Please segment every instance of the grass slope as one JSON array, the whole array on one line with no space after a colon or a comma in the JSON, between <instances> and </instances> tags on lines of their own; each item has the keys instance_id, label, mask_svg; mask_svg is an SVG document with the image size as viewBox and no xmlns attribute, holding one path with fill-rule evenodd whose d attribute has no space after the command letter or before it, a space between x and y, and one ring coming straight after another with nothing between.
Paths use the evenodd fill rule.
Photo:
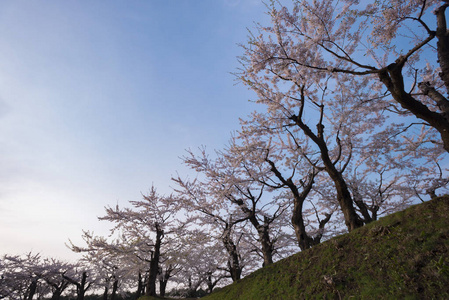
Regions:
<instances>
[{"instance_id":1,"label":"grass slope","mask_svg":"<svg viewBox=\"0 0 449 300\"><path fill-rule=\"evenodd\" d=\"M413 206L404 211L390 215L347 234L337 237L259 270L241 280L202 298L206 300L242 299L380 299L449 299L449 196L443 196L419 205Z\"/></svg>"}]
</instances>

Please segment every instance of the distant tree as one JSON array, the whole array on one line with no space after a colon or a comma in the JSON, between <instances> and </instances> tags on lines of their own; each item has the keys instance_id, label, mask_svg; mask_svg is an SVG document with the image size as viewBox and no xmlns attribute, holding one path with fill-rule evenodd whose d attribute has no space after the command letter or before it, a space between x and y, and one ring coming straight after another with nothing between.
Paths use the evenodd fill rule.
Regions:
<instances>
[{"instance_id":1,"label":"distant tree","mask_svg":"<svg viewBox=\"0 0 449 300\"><path fill-rule=\"evenodd\" d=\"M276 199L276 194L268 190L248 173L249 163L234 155L230 149L220 151L216 151L217 158L213 160L209 157L203 147L199 155L195 155L192 151L188 151L188 156L183 157L184 163L199 173L202 179L195 180L196 189L203 189L208 196L210 201L217 203L224 202L229 203L234 215L234 220L240 222L248 221L254 229L257 237L258 244L256 252L261 254L264 266L273 263L273 258L277 249L287 246L279 244L281 241L276 239L273 233L273 224L277 222L281 226L279 220L283 218L284 213L288 205ZM183 182L180 178L176 179L180 186L183 186L185 192L189 185ZM191 192L184 195L188 198ZM277 229L282 232L282 227Z\"/></svg>"},{"instance_id":2,"label":"distant tree","mask_svg":"<svg viewBox=\"0 0 449 300\"><path fill-rule=\"evenodd\" d=\"M226 252L221 243L211 235L209 230L204 227L199 228L191 222L190 226L185 228L182 234L178 236L179 242L184 246L178 254L180 269L176 274L174 280L183 286L186 292L186 297L196 297L198 289L202 286L206 286L210 293L219 282L226 281L229 276L225 270L227 262Z\"/></svg>"},{"instance_id":3,"label":"distant tree","mask_svg":"<svg viewBox=\"0 0 449 300\"><path fill-rule=\"evenodd\" d=\"M51 258L44 259L42 264L43 270L42 278L49 287L50 287L52 294L51 300L60 300L63 292L66 290L70 283L65 278L64 280L63 274L70 272L75 269L75 265L71 263L66 262Z\"/></svg>"},{"instance_id":4,"label":"distant tree","mask_svg":"<svg viewBox=\"0 0 449 300\"><path fill-rule=\"evenodd\" d=\"M107 299L110 291L110 296L111 300L117 298L117 293L122 292L131 283L135 283L137 275L135 258L128 254L126 240L119 237L112 240L111 241L102 236L97 236L92 232L84 230L82 235L85 245L74 245L69 239L68 247L76 253L80 253L84 256L79 260L84 263L90 265L92 269L96 272L98 279L98 288L104 288L103 299Z\"/></svg>"},{"instance_id":5,"label":"distant tree","mask_svg":"<svg viewBox=\"0 0 449 300\"><path fill-rule=\"evenodd\" d=\"M86 263L81 261L71 270L62 274L62 277L72 285L75 287L76 297L77 300L85 300L85 295L88 290L97 286L99 279L97 275L93 269Z\"/></svg>"},{"instance_id":6,"label":"distant tree","mask_svg":"<svg viewBox=\"0 0 449 300\"><path fill-rule=\"evenodd\" d=\"M70 284L63 276L65 274L73 274L76 265L69 263L52 258L44 258L39 254L34 254L30 252L24 255L4 255L0 260L0 299L23 299L30 300L34 298L41 299L50 295L52 300L57 300L61 299L62 293L67 289Z\"/></svg>"},{"instance_id":7,"label":"distant tree","mask_svg":"<svg viewBox=\"0 0 449 300\"><path fill-rule=\"evenodd\" d=\"M32 300L36 293L44 295L43 288L41 285L43 272L42 261L40 253L34 254L30 252L24 255L4 255L2 259L2 269L0 275L1 280L0 291L0 297L5 298L23 300Z\"/></svg>"},{"instance_id":8,"label":"distant tree","mask_svg":"<svg viewBox=\"0 0 449 300\"><path fill-rule=\"evenodd\" d=\"M178 185L175 190L179 196L178 206L178 210L185 210L186 214L185 224L198 226L207 230L208 234L221 243L227 254L227 263L225 268L232 280L235 281L240 280L244 267L251 268L254 264L254 259L250 257L253 249L248 247L249 245L243 242L242 237L246 234L244 226L239 225L247 219L245 216L241 217L239 211L235 212L235 208L232 208L228 202L224 201L217 201L206 188L196 180L191 181L187 179L183 179L179 177L173 179Z\"/></svg>"},{"instance_id":9,"label":"distant tree","mask_svg":"<svg viewBox=\"0 0 449 300\"><path fill-rule=\"evenodd\" d=\"M148 276L145 291L146 295L152 296L156 296L156 284L160 270L160 263L166 243L163 238L177 230L175 203L173 196L160 196L153 186L147 196L145 194L142 201L129 201L134 208L121 208L117 205L115 208L107 207L105 216L98 218L104 220L116 223L111 232L120 231L124 240L126 241L124 250L132 254L147 265L141 273L148 271Z\"/></svg>"}]
</instances>

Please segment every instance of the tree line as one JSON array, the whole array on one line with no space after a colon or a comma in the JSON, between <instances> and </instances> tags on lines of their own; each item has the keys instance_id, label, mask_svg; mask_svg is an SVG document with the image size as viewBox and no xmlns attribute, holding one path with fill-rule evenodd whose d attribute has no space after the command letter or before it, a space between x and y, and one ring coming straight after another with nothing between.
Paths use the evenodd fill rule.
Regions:
<instances>
[{"instance_id":1,"label":"tree line","mask_svg":"<svg viewBox=\"0 0 449 300\"><path fill-rule=\"evenodd\" d=\"M71 286L81 300L88 284L103 284L105 299L113 299L118 291L135 288L135 295L165 295L168 286L180 288L186 296L195 296L200 288L210 292L216 287L237 280L257 269L301 250L306 250L333 236L356 229L413 203L430 199L446 191L449 142L449 33L447 29L446 12L449 1L422 0L332 1L313 1L299 0L286 3L272 1L266 6L272 22L268 25L256 24L242 47L241 66L235 73L237 79L255 93L259 109L241 120L241 128L232 135L224 148L208 152L205 147L187 150L181 161L195 172L195 179L178 175L173 178L173 194L160 196L154 186L139 201L130 201L126 207L106 207L104 216L98 218L112 224L110 237L97 236L88 230L83 232L84 246L68 243L71 250L84 254L79 265L54 269L60 282L54 285L46 279L44 271L33 271L22 287L22 297L12 298L8 283L12 264L33 264L33 256L21 257L4 256L2 266L0 298L32 299L31 291L41 284L58 295L61 286ZM78 270L77 280L71 273L74 269Z\"/></svg>"}]
</instances>

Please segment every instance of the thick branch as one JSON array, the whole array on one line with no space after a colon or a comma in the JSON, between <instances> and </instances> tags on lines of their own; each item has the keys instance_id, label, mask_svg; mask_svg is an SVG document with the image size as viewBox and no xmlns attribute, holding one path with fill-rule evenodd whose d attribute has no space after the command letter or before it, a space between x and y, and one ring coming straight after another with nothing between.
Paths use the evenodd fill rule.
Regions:
<instances>
[{"instance_id":1,"label":"thick branch","mask_svg":"<svg viewBox=\"0 0 449 300\"><path fill-rule=\"evenodd\" d=\"M441 67L441 71L440 76L444 83L448 92L449 92L449 33L447 29L447 25L446 21L445 12L446 9L449 5L447 2L438 8L435 12L437 20L437 26L436 35L438 40L437 45L437 51L439 63Z\"/></svg>"}]
</instances>

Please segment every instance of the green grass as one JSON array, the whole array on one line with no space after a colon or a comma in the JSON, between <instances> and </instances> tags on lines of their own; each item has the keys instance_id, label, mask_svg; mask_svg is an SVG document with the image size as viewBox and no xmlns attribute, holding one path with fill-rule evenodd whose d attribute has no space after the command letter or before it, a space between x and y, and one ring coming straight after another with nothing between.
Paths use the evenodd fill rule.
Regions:
<instances>
[{"instance_id":1,"label":"green grass","mask_svg":"<svg viewBox=\"0 0 449 300\"><path fill-rule=\"evenodd\" d=\"M337 237L259 270L241 280L202 298L206 300L241 299L391 299L449 299L449 196L444 196L383 218L348 234Z\"/></svg>"},{"instance_id":2,"label":"green grass","mask_svg":"<svg viewBox=\"0 0 449 300\"><path fill-rule=\"evenodd\" d=\"M159 300L163 299L164 300L179 300L176 298L166 298L158 297L146 296L142 296L141 298L140 296L138 300ZM195 300L198 298L183 298L183 300Z\"/></svg>"}]
</instances>

